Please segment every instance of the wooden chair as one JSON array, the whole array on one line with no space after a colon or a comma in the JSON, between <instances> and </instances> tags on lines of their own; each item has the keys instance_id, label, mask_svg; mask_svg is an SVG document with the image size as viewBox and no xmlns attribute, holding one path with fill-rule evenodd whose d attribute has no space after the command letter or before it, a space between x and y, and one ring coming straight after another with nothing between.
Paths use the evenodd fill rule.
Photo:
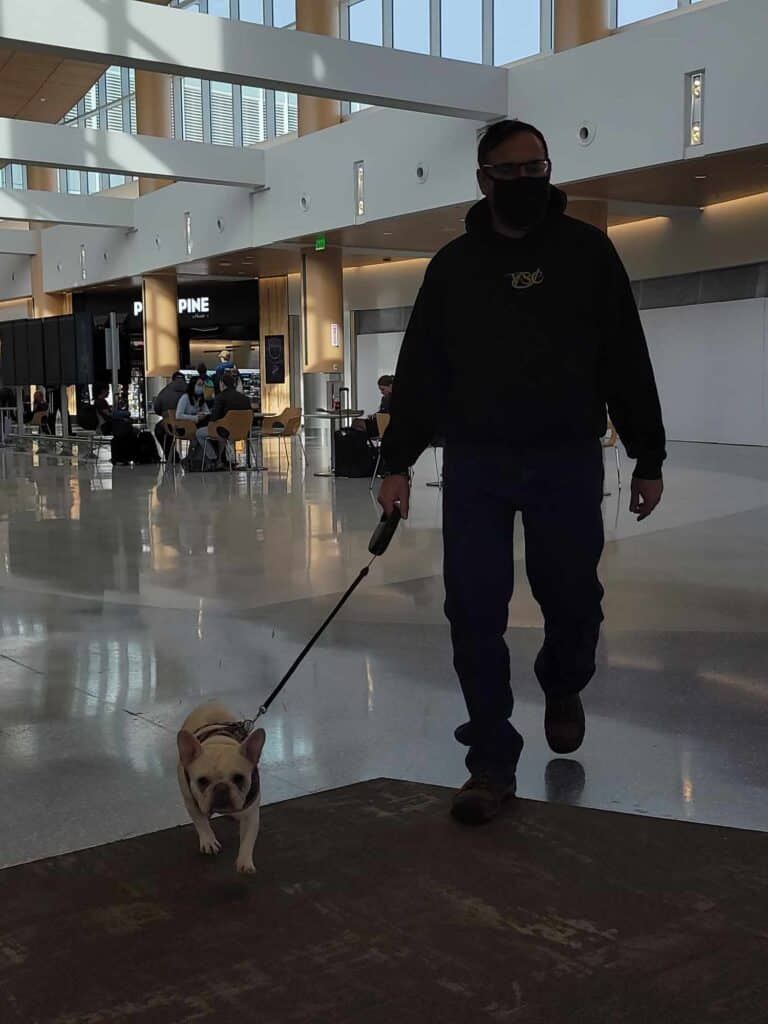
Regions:
<instances>
[{"instance_id":1,"label":"wooden chair","mask_svg":"<svg viewBox=\"0 0 768 1024\"><path fill-rule=\"evenodd\" d=\"M169 462L175 462L179 461L181 443L185 441L189 443L195 440L198 426L195 421L182 419L178 419L174 410L168 410L163 416L166 431L173 439L173 445Z\"/></svg>"},{"instance_id":2,"label":"wooden chair","mask_svg":"<svg viewBox=\"0 0 768 1024\"><path fill-rule=\"evenodd\" d=\"M28 427L37 429L40 434L50 434L49 417L49 413L46 411L39 411L34 413L28 425Z\"/></svg>"},{"instance_id":3,"label":"wooden chair","mask_svg":"<svg viewBox=\"0 0 768 1024\"><path fill-rule=\"evenodd\" d=\"M249 409L229 410L222 419L208 424L208 441L215 440L234 445L240 442L245 442L249 464L251 460L251 451L250 442L253 423L253 412ZM234 467L230 460L230 470ZM204 461L204 468L207 461L207 457ZM207 440L206 442L206 457L207 455Z\"/></svg>"},{"instance_id":4,"label":"wooden chair","mask_svg":"<svg viewBox=\"0 0 768 1024\"><path fill-rule=\"evenodd\" d=\"M288 438L297 436L306 463L306 450L300 433L301 429L303 411L301 407L286 407L278 416L265 417L258 432L260 442L267 438L278 438L278 446L281 438L287 461L289 457Z\"/></svg>"},{"instance_id":5,"label":"wooden chair","mask_svg":"<svg viewBox=\"0 0 768 1024\"><path fill-rule=\"evenodd\" d=\"M376 418L378 437L373 440L378 450L378 457L371 480L369 488L372 491L379 472L382 457L381 454L381 441L390 423L391 417L389 413L376 413Z\"/></svg>"},{"instance_id":6,"label":"wooden chair","mask_svg":"<svg viewBox=\"0 0 768 1024\"><path fill-rule=\"evenodd\" d=\"M602 445L604 449L613 449L615 454L618 486L619 494L622 490L621 461L618 445L619 437L615 428L609 418L607 432L601 440ZM604 496L610 496L610 492L604 491Z\"/></svg>"}]
</instances>

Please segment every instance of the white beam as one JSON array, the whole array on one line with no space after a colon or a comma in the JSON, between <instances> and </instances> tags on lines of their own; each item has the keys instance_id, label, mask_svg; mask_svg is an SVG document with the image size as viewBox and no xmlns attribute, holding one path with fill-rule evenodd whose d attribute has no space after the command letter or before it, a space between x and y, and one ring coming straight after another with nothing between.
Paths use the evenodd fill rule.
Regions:
<instances>
[{"instance_id":1,"label":"white beam","mask_svg":"<svg viewBox=\"0 0 768 1024\"><path fill-rule=\"evenodd\" d=\"M134 200L103 197L86 197L39 191L1 189L0 194L0 220L29 221L77 225L134 229Z\"/></svg>"},{"instance_id":2,"label":"white beam","mask_svg":"<svg viewBox=\"0 0 768 1024\"><path fill-rule=\"evenodd\" d=\"M264 186L264 151L179 141L92 129L0 118L0 162L4 160L50 167L60 167L159 179L171 179L205 183L257 187Z\"/></svg>"},{"instance_id":3,"label":"white beam","mask_svg":"<svg viewBox=\"0 0 768 1024\"><path fill-rule=\"evenodd\" d=\"M36 230L23 230L7 228L0 228L0 255L17 255L28 256L35 255L40 252L40 232Z\"/></svg>"},{"instance_id":4,"label":"white beam","mask_svg":"<svg viewBox=\"0 0 768 1024\"><path fill-rule=\"evenodd\" d=\"M504 69L442 59L304 33L217 18L131 0L67 0L63 8L61 0L0 0L0 46L27 51L46 51L66 58L106 64L125 65L157 72L259 86L313 95L485 121L508 114L508 72Z\"/></svg>"}]
</instances>

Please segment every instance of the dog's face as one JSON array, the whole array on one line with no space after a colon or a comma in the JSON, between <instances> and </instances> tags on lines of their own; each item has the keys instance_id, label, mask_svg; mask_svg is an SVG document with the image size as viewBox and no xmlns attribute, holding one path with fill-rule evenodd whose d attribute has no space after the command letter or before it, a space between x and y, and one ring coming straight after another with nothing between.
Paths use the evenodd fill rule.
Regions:
<instances>
[{"instance_id":1,"label":"dog's face","mask_svg":"<svg viewBox=\"0 0 768 1024\"><path fill-rule=\"evenodd\" d=\"M178 734L177 740L180 759L187 773L192 794L201 812L209 817L212 813L235 813L242 810L250 790L265 741L264 729L257 729L239 746L217 743L201 744L191 732L183 730Z\"/></svg>"}]
</instances>

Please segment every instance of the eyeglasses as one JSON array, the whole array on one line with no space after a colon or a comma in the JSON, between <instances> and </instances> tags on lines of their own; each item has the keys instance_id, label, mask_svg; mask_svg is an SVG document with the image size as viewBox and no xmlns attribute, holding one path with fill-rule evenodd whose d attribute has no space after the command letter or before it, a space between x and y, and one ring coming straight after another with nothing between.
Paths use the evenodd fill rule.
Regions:
<instances>
[{"instance_id":1,"label":"eyeglasses","mask_svg":"<svg viewBox=\"0 0 768 1024\"><path fill-rule=\"evenodd\" d=\"M551 170L551 161L547 158L519 163L484 164L480 167L492 180L503 181L510 181L521 177L544 178Z\"/></svg>"}]
</instances>

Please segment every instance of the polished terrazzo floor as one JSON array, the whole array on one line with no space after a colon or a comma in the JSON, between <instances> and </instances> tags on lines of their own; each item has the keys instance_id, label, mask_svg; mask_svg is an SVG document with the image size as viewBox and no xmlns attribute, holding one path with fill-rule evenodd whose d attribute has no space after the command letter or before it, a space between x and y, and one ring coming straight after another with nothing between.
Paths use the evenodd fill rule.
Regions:
<instances>
[{"instance_id":1,"label":"polished terrazzo floor","mask_svg":"<svg viewBox=\"0 0 768 1024\"><path fill-rule=\"evenodd\" d=\"M174 735L188 708L212 696L223 697L240 715L251 716L339 594L366 560L366 544L378 516L366 481L333 481L305 473L300 458L261 474L174 475L155 468L122 469L17 454L0 449L0 796L0 866L171 826L186 819L176 790ZM528 740L519 771L520 795L581 803L586 806L766 830L768 822L768 449L672 444L664 506L640 525L627 512L628 490L619 495L610 461L605 514L608 539L602 571L608 594L598 676L586 694L589 739L574 760L553 760L543 739L542 699L530 670L542 624L521 572L510 616L510 642L517 696L516 720ZM418 469L413 515L355 599L309 658L268 716L263 785L268 802L381 775L451 785L464 781L462 752L451 736L464 711L451 668L447 631L441 612L439 491L425 487L436 471L428 457Z\"/></svg>"}]
</instances>

